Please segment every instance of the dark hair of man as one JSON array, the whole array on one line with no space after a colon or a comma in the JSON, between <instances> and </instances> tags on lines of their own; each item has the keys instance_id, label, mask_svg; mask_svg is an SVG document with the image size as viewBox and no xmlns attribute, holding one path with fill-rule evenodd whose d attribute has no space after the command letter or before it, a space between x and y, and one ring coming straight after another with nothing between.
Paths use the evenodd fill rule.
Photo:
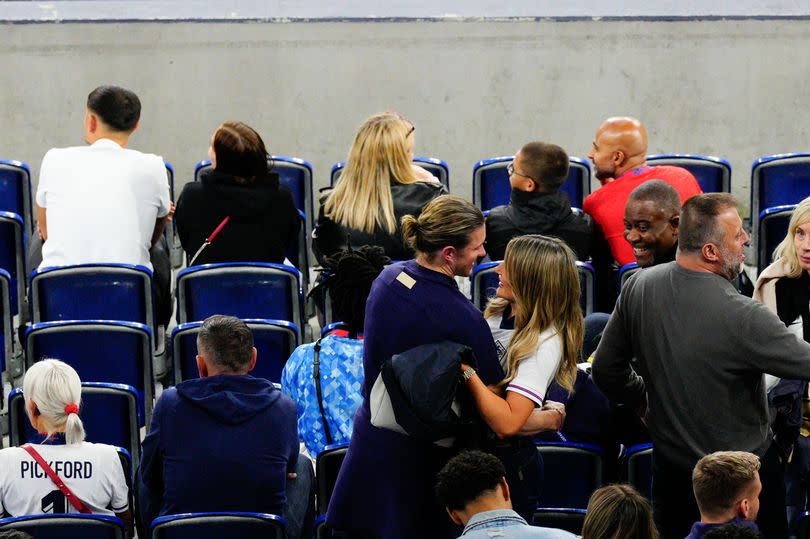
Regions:
<instances>
[{"instance_id":1,"label":"dark hair of man","mask_svg":"<svg viewBox=\"0 0 810 539\"><path fill-rule=\"evenodd\" d=\"M524 170L522 172L541 184L547 191L557 191L567 179L569 170L569 158L566 152L559 146L542 142L529 142L520 149Z\"/></svg>"},{"instance_id":2,"label":"dark hair of man","mask_svg":"<svg viewBox=\"0 0 810 539\"><path fill-rule=\"evenodd\" d=\"M87 103L87 108L99 117L102 122L110 129L117 132L130 132L134 130L140 118L141 106L140 100L134 92L117 86L100 86L92 91L88 96Z\"/></svg>"},{"instance_id":3,"label":"dark hair of man","mask_svg":"<svg viewBox=\"0 0 810 539\"><path fill-rule=\"evenodd\" d=\"M711 528L703 535L703 539L762 539L764 536L755 528L751 526L747 526L734 523L731 523Z\"/></svg>"},{"instance_id":4,"label":"dark hair of man","mask_svg":"<svg viewBox=\"0 0 810 539\"><path fill-rule=\"evenodd\" d=\"M675 215L679 213L681 206L680 196L677 191L672 186L661 180L654 179L645 182L634 189L630 194L628 200L643 201L650 201L655 203L659 209L668 214Z\"/></svg>"},{"instance_id":5,"label":"dark hair of man","mask_svg":"<svg viewBox=\"0 0 810 539\"><path fill-rule=\"evenodd\" d=\"M732 509L737 501L747 494L748 489L752 489L760 468L760 459L752 453L740 451L722 451L712 453L701 458L695 466L692 474L693 490L697 504L702 514L714 517L722 515Z\"/></svg>"},{"instance_id":6,"label":"dark hair of man","mask_svg":"<svg viewBox=\"0 0 810 539\"><path fill-rule=\"evenodd\" d=\"M470 243L470 235L484 224L484 216L480 209L457 195L441 195L428 203L423 209L419 216L405 215L401 221L403 237L409 245L417 251L432 257L444 247L451 246L461 250Z\"/></svg>"},{"instance_id":7,"label":"dark hair of man","mask_svg":"<svg viewBox=\"0 0 810 539\"><path fill-rule=\"evenodd\" d=\"M240 178L247 182L253 182L257 180L264 180L267 176L268 170L267 159L268 153L261 137L253 128L239 121L225 121L217 130L214 135L212 144L216 157L216 165L215 169L219 172Z\"/></svg>"},{"instance_id":8,"label":"dark hair of man","mask_svg":"<svg viewBox=\"0 0 810 539\"><path fill-rule=\"evenodd\" d=\"M226 372L240 372L248 367L252 358L252 350L254 346L252 332L244 322L236 317L220 315L213 315L205 320L201 326L197 339L198 353Z\"/></svg>"},{"instance_id":9,"label":"dark hair of man","mask_svg":"<svg viewBox=\"0 0 810 539\"><path fill-rule=\"evenodd\" d=\"M383 269L391 260L386 256L383 247L366 245L356 249L350 248L339 252L331 256L324 261L324 270L330 273L328 288L333 307L335 318L347 325L350 333L361 333L364 327L366 302L373 282Z\"/></svg>"},{"instance_id":10,"label":"dark hair of man","mask_svg":"<svg viewBox=\"0 0 810 539\"><path fill-rule=\"evenodd\" d=\"M504 466L498 458L478 450L469 450L461 453L450 460L437 475L435 490L436 496L443 505L452 510L462 510L469 503L477 499L483 494L494 491L506 474Z\"/></svg>"},{"instance_id":11,"label":"dark hair of man","mask_svg":"<svg viewBox=\"0 0 810 539\"><path fill-rule=\"evenodd\" d=\"M693 196L684 203L681 212L679 230L679 251L695 253L700 251L705 244L710 243L721 244L723 237L723 232L716 220L718 215L728 209L737 207L737 200L733 195L726 193L708 193Z\"/></svg>"}]
</instances>

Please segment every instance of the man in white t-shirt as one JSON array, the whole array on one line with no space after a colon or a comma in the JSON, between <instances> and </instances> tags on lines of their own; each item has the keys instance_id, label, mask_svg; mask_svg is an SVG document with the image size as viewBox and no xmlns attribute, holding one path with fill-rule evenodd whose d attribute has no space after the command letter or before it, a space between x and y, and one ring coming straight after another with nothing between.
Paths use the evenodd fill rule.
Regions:
<instances>
[{"instance_id":1,"label":"man in white t-shirt","mask_svg":"<svg viewBox=\"0 0 810 539\"><path fill-rule=\"evenodd\" d=\"M154 269L149 251L161 238L163 230L173 212L164 164L161 157L128 149L129 138L138 127L141 105L137 95L123 88L112 86L100 86L88 95L84 127L86 146L52 149L43 157L36 197L36 204L39 238L43 241L40 267L92 263L121 263L142 265ZM158 308L157 319L166 318L160 306L171 303L168 294L169 276L160 275L169 265L157 263L154 268Z\"/></svg>"}]
</instances>

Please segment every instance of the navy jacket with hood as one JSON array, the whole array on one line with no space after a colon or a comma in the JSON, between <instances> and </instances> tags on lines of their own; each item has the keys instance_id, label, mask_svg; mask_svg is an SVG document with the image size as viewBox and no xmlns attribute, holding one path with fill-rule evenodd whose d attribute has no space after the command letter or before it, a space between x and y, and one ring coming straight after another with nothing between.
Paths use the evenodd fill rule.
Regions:
<instances>
[{"instance_id":1,"label":"navy jacket with hood","mask_svg":"<svg viewBox=\"0 0 810 539\"><path fill-rule=\"evenodd\" d=\"M296 405L268 381L247 375L220 375L186 381L164 391L155 407L149 432L143 442L143 452L139 473L141 512L145 523L161 515L205 511L243 511L282 514L286 498L285 492L286 474L294 471L299 452Z\"/></svg>"}]
</instances>

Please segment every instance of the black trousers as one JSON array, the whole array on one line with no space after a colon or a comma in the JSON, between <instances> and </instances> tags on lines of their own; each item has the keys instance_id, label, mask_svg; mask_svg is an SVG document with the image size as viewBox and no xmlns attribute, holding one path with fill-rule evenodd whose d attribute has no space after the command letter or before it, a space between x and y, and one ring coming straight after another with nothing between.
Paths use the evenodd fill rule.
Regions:
<instances>
[{"instance_id":1,"label":"black trousers","mask_svg":"<svg viewBox=\"0 0 810 539\"><path fill-rule=\"evenodd\" d=\"M700 514L693 494L691 477L692 469L684 470L653 450L653 502L656 524L662 539L682 539L687 536L693 523L700 520ZM777 445L773 444L761 458L760 478L763 486L759 499L760 505L757 523L764 536L770 539L786 539L788 535L788 528L785 503L784 466Z\"/></svg>"}]
</instances>

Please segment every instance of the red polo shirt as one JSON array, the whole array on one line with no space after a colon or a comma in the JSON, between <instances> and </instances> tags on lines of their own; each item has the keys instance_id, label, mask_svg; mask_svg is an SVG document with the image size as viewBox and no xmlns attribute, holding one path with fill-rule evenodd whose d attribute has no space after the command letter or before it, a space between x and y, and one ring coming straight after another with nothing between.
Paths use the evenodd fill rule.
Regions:
<instances>
[{"instance_id":1,"label":"red polo shirt","mask_svg":"<svg viewBox=\"0 0 810 539\"><path fill-rule=\"evenodd\" d=\"M688 198L703 192L692 174L683 168L672 166L660 166L650 167L645 165L636 169L627 171L617 178L598 189L585 199L583 209L602 230L615 260L622 265L636 261L632 248L624 238L624 219L625 206L631 192L638 186L646 181L656 179L664 181L676 189L680 196L682 205Z\"/></svg>"}]
</instances>

